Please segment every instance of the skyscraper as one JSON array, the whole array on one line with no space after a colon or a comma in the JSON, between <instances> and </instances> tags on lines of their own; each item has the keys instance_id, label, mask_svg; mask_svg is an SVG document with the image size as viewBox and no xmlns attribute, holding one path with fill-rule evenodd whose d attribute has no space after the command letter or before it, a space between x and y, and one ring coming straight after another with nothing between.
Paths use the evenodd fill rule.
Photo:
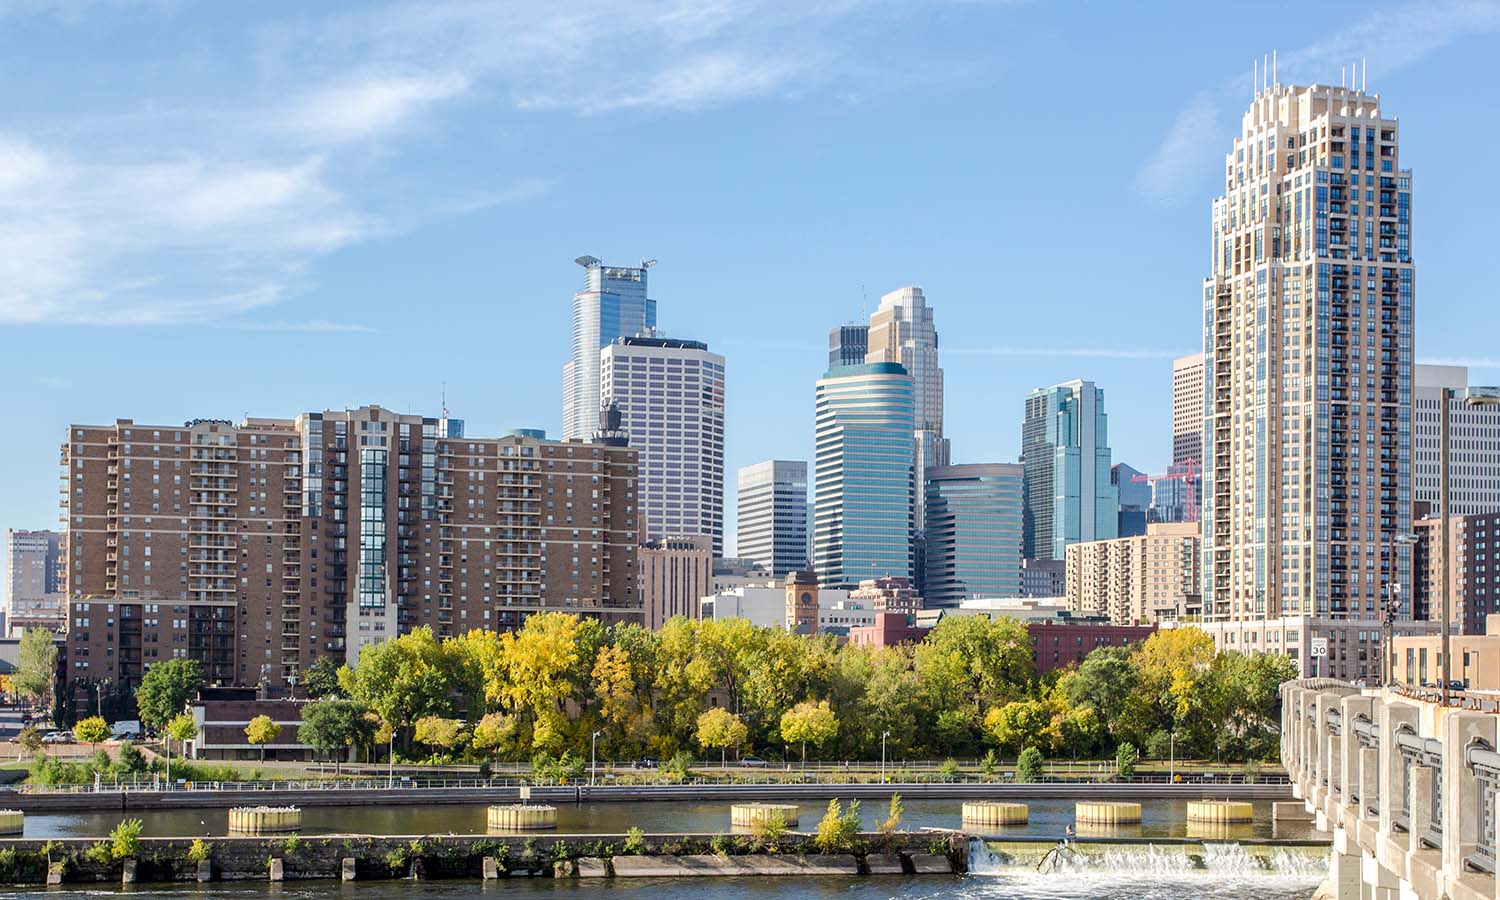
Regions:
<instances>
[{"instance_id":1,"label":"skyscraper","mask_svg":"<svg viewBox=\"0 0 1500 900\"><path fill-rule=\"evenodd\" d=\"M1212 202L1212 273L1203 283L1205 395L1203 495L1204 618L1212 635L1226 649L1286 653L1308 674L1350 679L1379 674L1382 595L1393 580L1409 586L1409 551L1399 546L1392 560L1393 536L1411 531L1410 432L1414 285L1410 245L1411 175L1399 166L1399 122L1382 114L1378 97L1352 88L1261 84L1224 163L1224 193Z\"/></svg>"},{"instance_id":2,"label":"skyscraper","mask_svg":"<svg viewBox=\"0 0 1500 900\"><path fill-rule=\"evenodd\" d=\"M829 330L829 368L840 366L861 364L865 362L868 347L869 325L861 323L839 325Z\"/></svg>"},{"instance_id":3,"label":"skyscraper","mask_svg":"<svg viewBox=\"0 0 1500 900\"><path fill-rule=\"evenodd\" d=\"M1181 466L1191 461L1200 467L1202 463L1202 441L1204 414L1203 398L1204 376L1204 354L1199 353L1175 359L1173 363L1172 447L1173 451L1172 462L1173 466Z\"/></svg>"},{"instance_id":4,"label":"skyscraper","mask_svg":"<svg viewBox=\"0 0 1500 900\"><path fill-rule=\"evenodd\" d=\"M1444 388L1454 392L1450 399L1450 516L1463 516L1500 512L1500 406L1469 406L1463 401L1468 382L1468 368L1457 366L1416 365L1412 433L1413 498L1417 504L1426 504L1431 515L1437 515L1439 498L1440 404Z\"/></svg>"},{"instance_id":5,"label":"skyscraper","mask_svg":"<svg viewBox=\"0 0 1500 900\"><path fill-rule=\"evenodd\" d=\"M807 569L808 529L808 501L807 462L799 460L769 460L739 469L738 473L737 500L736 557L758 563L773 577L779 579L791 572Z\"/></svg>"},{"instance_id":6,"label":"skyscraper","mask_svg":"<svg viewBox=\"0 0 1500 900\"><path fill-rule=\"evenodd\" d=\"M1152 484L1145 480L1144 473L1125 463L1117 463L1110 468L1110 480L1116 489L1118 511L1116 537L1129 537L1145 534L1148 521L1148 513L1152 504Z\"/></svg>"},{"instance_id":7,"label":"skyscraper","mask_svg":"<svg viewBox=\"0 0 1500 900\"><path fill-rule=\"evenodd\" d=\"M950 457L949 444L943 433L944 399L944 374L938 359L938 338L931 309L927 305L921 287L902 288L884 295L870 322L866 363L900 363L913 379L915 394L914 466L916 498L916 520L918 531L925 526L925 470L930 467L947 465Z\"/></svg>"},{"instance_id":8,"label":"skyscraper","mask_svg":"<svg viewBox=\"0 0 1500 900\"><path fill-rule=\"evenodd\" d=\"M912 576L914 563L912 544L914 530L914 394L912 377L897 363L875 363L831 368L815 385L815 507L813 538L813 567L821 584L828 587L852 586L865 579L889 575Z\"/></svg>"},{"instance_id":9,"label":"skyscraper","mask_svg":"<svg viewBox=\"0 0 1500 900\"><path fill-rule=\"evenodd\" d=\"M640 453L639 505L643 540L699 535L711 538L714 556L723 556L725 371L723 356L711 353L703 342L655 337L621 337L600 351L601 401L617 406L630 445Z\"/></svg>"},{"instance_id":10,"label":"skyscraper","mask_svg":"<svg viewBox=\"0 0 1500 900\"><path fill-rule=\"evenodd\" d=\"M1022 462L1025 474L1025 516L1023 524L1023 554L1028 558L1063 560L1065 548L1070 543L1117 537L1118 495L1111 481L1111 451L1108 443L1103 391L1089 381L1076 380L1033 390L1026 398L1022 434Z\"/></svg>"},{"instance_id":11,"label":"skyscraper","mask_svg":"<svg viewBox=\"0 0 1500 900\"><path fill-rule=\"evenodd\" d=\"M654 260L643 261L637 268L605 266L594 256L582 256L575 261L586 270L584 288L572 297L572 344L570 360L563 367L563 440L587 440L597 424L601 405L599 363L601 350L619 338L650 333L656 328L656 303L647 297L647 271L655 264Z\"/></svg>"},{"instance_id":12,"label":"skyscraper","mask_svg":"<svg viewBox=\"0 0 1500 900\"><path fill-rule=\"evenodd\" d=\"M979 597L1016 597L1021 595L1021 561L1023 469L1018 463L951 465L928 470L926 514L926 573L924 595L927 607L956 607L964 600Z\"/></svg>"},{"instance_id":13,"label":"skyscraper","mask_svg":"<svg viewBox=\"0 0 1500 900\"><path fill-rule=\"evenodd\" d=\"M22 628L40 627L60 632L64 623L64 600L62 553L62 534L48 530L26 530L6 529L4 576L4 627L11 634Z\"/></svg>"}]
</instances>

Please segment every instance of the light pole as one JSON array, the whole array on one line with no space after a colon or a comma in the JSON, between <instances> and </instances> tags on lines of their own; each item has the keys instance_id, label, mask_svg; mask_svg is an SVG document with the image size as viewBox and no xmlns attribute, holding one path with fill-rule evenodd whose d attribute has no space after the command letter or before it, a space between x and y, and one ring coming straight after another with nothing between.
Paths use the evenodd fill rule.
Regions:
<instances>
[{"instance_id":1,"label":"light pole","mask_svg":"<svg viewBox=\"0 0 1500 900\"><path fill-rule=\"evenodd\" d=\"M1389 556L1391 569L1388 578L1386 603L1382 618L1383 632L1382 648L1381 687L1389 687L1393 681L1394 669L1394 625L1401 607L1398 558L1396 549L1398 545L1411 546L1418 543L1418 538L1411 534L1393 534L1389 541Z\"/></svg>"},{"instance_id":2,"label":"light pole","mask_svg":"<svg viewBox=\"0 0 1500 900\"><path fill-rule=\"evenodd\" d=\"M591 749L590 772L590 786L593 787L596 782L596 749L597 739L603 730L594 730L591 734Z\"/></svg>"},{"instance_id":3,"label":"light pole","mask_svg":"<svg viewBox=\"0 0 1500 900\"><path fill-rule=\"evenodd\" d=\"M1450 409L1454 394L1450 387L1441 390L1439 417L1439 508L1441 541L1440 562L1441 584L1441 599L1440 700L1445 707L1450 701L1451 655L1450 536ZM1500 387L1475 387L1466 388L1464 402L1467 407L1500 406Z\"/></svg>"},{"instance_id":4,"label":"light pole","mask_svg":"<svg viewBox=\"0 0 1500 900\"><path fill-rule=\"evenodd\" d=\"M891 732L887 730L882 732L881 739L881 784L886 783L886 741Z\"/></svg>"},{"instance_id":5,"label":"light pole","mask_svg":"<svg viewBox=\"0 0 1500 900\"><path fill-rule=\"evenodd\" d=\"M1169 733L1169 784L1175 784L1175 728Z\"/></svg>"}]
</instances>

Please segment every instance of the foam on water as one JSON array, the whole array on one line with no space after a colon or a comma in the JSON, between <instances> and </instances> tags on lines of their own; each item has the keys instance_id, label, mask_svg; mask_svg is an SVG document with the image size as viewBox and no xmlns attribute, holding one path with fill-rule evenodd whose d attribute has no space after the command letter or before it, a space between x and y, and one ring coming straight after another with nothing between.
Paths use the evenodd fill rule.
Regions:
<instances>
[{"instance_id":1,"label":"foam on water","mask_svg":"<svg viewBox=\"0 0 1500 900\"><path fill-rule=\"evenodd\" d=\"M1327 854L1317 848L1247 846L1234 842L1207 842L1200 844L1103 844L1075 843L1062 846L1037 842L989 843L975 839L970 842L969 872L976 875L1013 875L1019 873L1038 873L1044 875L1106 875L1122 877L1239 879L1248 877L1281 876L1315 878L1327 873Z\"/></svg>"}]
</instances>

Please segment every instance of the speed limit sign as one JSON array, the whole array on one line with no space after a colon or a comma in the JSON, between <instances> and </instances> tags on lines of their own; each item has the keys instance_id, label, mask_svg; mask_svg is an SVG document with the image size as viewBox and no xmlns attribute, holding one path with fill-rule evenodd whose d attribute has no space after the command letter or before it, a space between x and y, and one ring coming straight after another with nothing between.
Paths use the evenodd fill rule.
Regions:
<instances>
[{"instance_id":1,"label":"speed limit sign","mask_svg":"<svg viewBox=\"0 0 1500 900\"><path fill-rule=\"evenodd\" d=\"M1327 638L1313 638L1310 643L1309 652L1311 657L1318 658L1328 656L1328 643Z\"/></svg>"}]
</instances>

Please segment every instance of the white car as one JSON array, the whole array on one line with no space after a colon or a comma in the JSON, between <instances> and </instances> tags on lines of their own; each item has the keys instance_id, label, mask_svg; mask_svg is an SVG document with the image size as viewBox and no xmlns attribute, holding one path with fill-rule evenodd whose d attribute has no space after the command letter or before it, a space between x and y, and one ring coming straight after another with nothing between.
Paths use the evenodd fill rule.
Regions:
<instances>
[{"instance_id":1,"label":"white car","mask_svg":"<svg viewBox=\"0 0 1500 900\"><path fill-rule=\"evenodd\" d=\"M43 736L42 740L44 744L71 744L76 742L74 735L70 732L62 731L52 731Z\"/></svg>"}]
</instances>

